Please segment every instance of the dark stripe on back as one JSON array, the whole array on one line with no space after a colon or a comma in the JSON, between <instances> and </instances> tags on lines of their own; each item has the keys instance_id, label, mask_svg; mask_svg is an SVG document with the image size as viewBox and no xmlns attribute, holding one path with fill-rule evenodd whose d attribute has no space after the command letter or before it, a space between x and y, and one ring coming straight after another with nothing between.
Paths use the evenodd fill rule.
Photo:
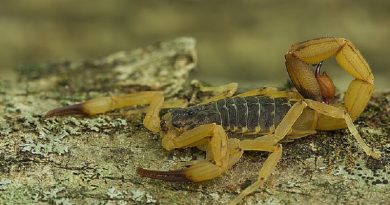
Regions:
<instances>
[{"instance_id":1,"label":"dark stripe on back","mask_svg":"<svg viewBox=\"0 0 390 205\"><path fill-rule=\"evenodd\" d=\"M258 100L257 97L250 96L252 97L246 97L245 99L247 102L248 110L249 110L247 118L247 127L249 132L254 132L259 123L260 118L258 110L260 105Z\"/></svg>"},{"instance_id":2,"label":"dark stripe on back","mask_svg":"<svg viewBox=\"0 0 390 205\"><path fill-rule=\"evenodd\" d=\"M235 97L237 98L233 98L233 99L235 102L237 109L237 127L240 129L237 131L242 131L244 127L245 129L247 125L247 114L248 108L245 99L241 97Z\"/></svg>"},{"instance_id":3,"label":"dark stripe on back","mask_svg":"<svg viewBox=\"0 0 390 205\"><path fill-rule=\"evenodd\" d=\"M286 98L275 98L275 116L274 123L275 127L279 124L291 107L290 103L289 102Z\"/></svg>"},{"instance_id":4,"label":"dark stripe on back","mask_svg":"<svg viewBox=\"0 0 390 205\"><path fill-rule=\"evenodd\" d=\"M227 98L226 100L226 104L229 115L229 125L230 125L229 129L230 131L234 131L237 126L237 108L233 99L234 98Z\"/></svg>"},{"instance_id":5,"label":"dark stripe on back","mask_svg":"<svg viewBox=\"0 0 390 205\"><path fill-rule=\"evenodd\" d=\"M217 104L217 106L221 116L221 120L223 128L226 129L229 127L229 115L228 110L226 106L226 101L225 99L221 99L216 102Z\"/></svg>"},{"instance_id":6,"label":"dark stripe on back","mask_svg":"<svg viewBox=\"0 0 390 205\"><path fill-rule=\"evenodd\" d=\"M261 130L262 133L265 133L270 131L270 127L274 124L274 116L275 106L274 99L266 96L258 96L257 98L260 104L260 118L259 123Z\"/></svg>"}]
</instances>

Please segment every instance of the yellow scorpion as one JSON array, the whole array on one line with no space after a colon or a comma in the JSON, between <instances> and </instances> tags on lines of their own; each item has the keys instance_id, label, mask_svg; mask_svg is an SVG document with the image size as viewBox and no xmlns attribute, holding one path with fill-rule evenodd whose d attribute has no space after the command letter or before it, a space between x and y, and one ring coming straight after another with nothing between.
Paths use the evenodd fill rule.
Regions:
<instances>
[{"instance_id":1,"label":"yellow scorpion","mask_svg":"<svg viewBox=\"0 0 390 205\"><path fill-rule=\"evenodd\" d=\"M75 114L94 115L130 106L141 105L148 105L143 123L145 127L154 133L159 133L162 138L162 146L167 150L189 147L197 147L206 152L206 159L199 161L195 161L189 166L179 170L171 171L164 171L150 170L140 168L136 171L142 176L169 181L187 181L198 182L212 179L220 176L239 161L244 151L264 151L270 153L259 172L258 180L242 191L230 204L235 204L261 187L274 170L282 155L282 147L280 143L282 139L295 139L314 134L318 130L334 130L348 128L360 147L366 154L375 159L379 159L381 154L366 145L353 124L354 120L362 113L371 97L374 87L374 78L370 68L366 61L351 41L343 38L326 37L306 41L294 44L285 56L287 70L294 86L298 91L282 91L270 88L264 88L252 90L236 95L237 83L216 87L201 87L201 91L220 91L220 95L215 96L200 104L185 108L172 108L160 118L160 110L165 106L163 92L157 91L148 91L118 96L95 98L82 103L52 110L47 113L46 117ZM335 91L334 84L328 76L320 71L321 62L335 55L338 65L355 78L349 85L342 103L332 103ZM242 139L227 137L231 133L242 133ZM244 139L247 134L258 135L258 138ZM313 71L313 65L317 65L316 71Z\"/></svg>"}]
</instances>

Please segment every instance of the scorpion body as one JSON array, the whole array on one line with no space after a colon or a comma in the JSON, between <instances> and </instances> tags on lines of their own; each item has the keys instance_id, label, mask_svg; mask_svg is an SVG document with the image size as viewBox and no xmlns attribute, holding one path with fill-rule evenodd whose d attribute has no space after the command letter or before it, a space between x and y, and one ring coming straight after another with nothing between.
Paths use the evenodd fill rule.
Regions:
<instances>
[{"instance_id":1,"label":"scorpion body","mask_svg":"<svg viewBox=\"0 0 390 205\"><path fill-rule=\"evenodd\" d=\"M205 100L201 104L186 108L178 108L174 106L160 118L160 109L170 107L164 100L163 91L146 91L119 96L101 97L89 100L85 102L51 110L47 113L46 117L75 114L94 115L125 107L137 105L148 105L143 123L146 128L154 133L160 133L163 149L170 150L187 147L197 147L206 152L206 158L202 160L191 161L191 165L180 170L168 171L137 169L138 174L145 177L169 181L181 181L185 180L195 182L206 181L220 176L237 163L245 151L262 151L270 153L259 171L258 179L252 184L241 192L230 204L237 204L246 196L262 187L282 157L282 140L286 138L293 139L304 137L313 134L318 130L334 130L348 128L361 149L369 156L375 159L381 159L381 153L368 146L361 137L353 122L363 111L369 101L374 89L374 77L368 64L357 48L349 40L342 38L327 37L309 40L294 44L285 55L285 62L288 73L293 84L297 91L281 91L274 89L262 88L249 91L233 96L238 87L236 83L215 87L199 87L201 92L212 92L221 94ZM322 61L334 56L341 68L354 77L345 92L343 102L333 102L335 87L331 79L325 72L321 73L320 68ZM255 134L256 138L247 139L231 138L229 133L238 133L244 135ZM311 65L318 65L314 73Z\"/></svg>"},{"instance_id":2,"label":"scorpion body","mask_svg":"<svg viewBox=\"0 0 390 205\"><path fill-rule=\"evenodd\" d=\"M227 131L234 133L251 134L263 134L272 133L279 124L293 104L296 102L284 97L275 98L267 96L249 96L247 97L235 97L222 99L217 101L185 108L178 108L169 110L169 114L171 115L172 125L176 128L192 129L200 125L215 123L215 124L220 125Z\"/></svg>"}]
</instances>

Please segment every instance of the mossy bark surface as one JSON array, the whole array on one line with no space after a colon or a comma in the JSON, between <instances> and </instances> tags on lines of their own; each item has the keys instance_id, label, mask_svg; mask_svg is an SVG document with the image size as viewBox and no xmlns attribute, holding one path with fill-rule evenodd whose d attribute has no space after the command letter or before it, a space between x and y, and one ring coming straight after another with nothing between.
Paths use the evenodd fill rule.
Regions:
<instances>
[{"instance_id":1,"label":"mossy bark surface","mask_svg":"<svg viewBox=\"0 0 390 205\"><path fill-rule=\"evenodd\" d=\"M130 52L122 52L97 60L28 66L18 69L17 80L1 81L0 89L0 204L34 203L46 204L225 204L256 179L258 172L268 153L251 152L246 153L239 163L222 176L208 182L192 184L171 183L142 178L136 174L136 167L164 170L179 168L183 162L204 157L203 153L195 149L183 149L167 152L161 147L160 138L143 127L142 122L143 115L130 108L93 117L67 117L44 119L43 115L50 109L82 101L93 97L127 93L142 90L162 90L170 97L191 96L192 88L189 82L189 74L196 64L195 40L189 38L182 38L167 42L163 42ZM380 161L368 157L363 153L347 130L324 132L284 144L282 160L264 188L246 198L244 202L248 204L262 203L267 204L386 204L390 196L389 176L390 172L389 160L390 154L390 93L375 93L364 113L355 123L360 133L369 145L381 151L383 155Z\"/></svg>"}]
</instances>

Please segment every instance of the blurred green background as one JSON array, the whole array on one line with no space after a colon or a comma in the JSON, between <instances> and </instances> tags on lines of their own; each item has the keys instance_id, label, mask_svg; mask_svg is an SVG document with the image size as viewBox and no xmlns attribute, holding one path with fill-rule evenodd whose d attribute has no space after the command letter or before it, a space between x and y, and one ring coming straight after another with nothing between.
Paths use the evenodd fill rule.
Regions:
<instances>
[{"instance_id":1,"label":"blurred green background","mask_svg":"<svg viewBox=\"0 0 390 205\"><path fill-rule=\"evenodd\" d=\"M390 86L389 80L390 72L388 68L390 64L389 50L390 42L390 0L370 1L356 0L352 1L322 0L285 1L279 0L266 1L244 0L240 1L160 0L143 1L127 0L108 0L92 1L70 0L18 0L14 1L1 1L0 6L0 64L1 78L10 78L13 68L21 64L52 62L63 60L77 60L98 58L120 50L127 50L144 46L157 41L170 39L181 36L194 36L198 42L199 65L194 77L213 84L219 84L233 81L266 86L280 86L286 82L287 76L284 66L284 54L294 42L322 36L333 36L349 38L358 47L371 66L375 76L377 90L388 90ZM332 61L324 65L340 87L347 85L350 80L342 70L334 68L336 64Z\"/></svg>"}]
</instances>

